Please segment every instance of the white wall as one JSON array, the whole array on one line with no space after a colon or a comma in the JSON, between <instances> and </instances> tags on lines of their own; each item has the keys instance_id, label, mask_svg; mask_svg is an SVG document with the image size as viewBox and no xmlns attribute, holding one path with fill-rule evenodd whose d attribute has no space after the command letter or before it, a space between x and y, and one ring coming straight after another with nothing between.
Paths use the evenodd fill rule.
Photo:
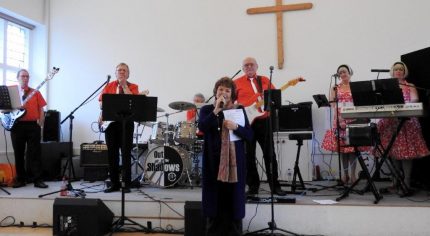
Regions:
<instances>
[{"instance_id":1,"label":"white wall","mask_svg":"<svg viewBox=\"0 0 430 236\"><path fill-rule=\"evenodd\" d=\"M108 74L114 75L115 64L127 61L131 70L130 81L138 83L141 89L150 89L150 95L159 97L159 106L172 113L167 104L175 101L183 100L190 101L193 93L202 92L209 97L215 81L222 76L234 74L241 66L242 59L250 55L256 57L260 66L259 73L268 75L270 65L277 66L276 45L276 19L274 14L256 15L246 15L246 8L269 5L275 1L239 0L219 0L215 1L189 0L145 0L120 1L116 0L50 0L49 66L59 66L61 71L49 85L48 108L60 110L63 118L105 81ZM420 0L401 1L383 0L376 1L368 0L315 0L313 10L284 13L285 69L274 71L273 78L274 84L279 86L298 75L304 76L307 81L283 92L283 99L294 102L311 101L313 94L327 93L330 85L330 77L340 63L348 63L355 71L354 80L373 80L377 75L370 73L370 68L387 68L403 54L429 46L430 33L428 29L430 1ZM77 149L80 143L99 139L99 135L91 130L91 122L96 121L99 114L98 103L95 99L75 112L73 136L74 145ZM316 136L320 141L329 121L325 110L314 106L313 115ZM62 125L63 139L68 140L68 122ZM170 120L174 122L184 119L185 114L172 115Z\"/></svg>"}]
</instances>

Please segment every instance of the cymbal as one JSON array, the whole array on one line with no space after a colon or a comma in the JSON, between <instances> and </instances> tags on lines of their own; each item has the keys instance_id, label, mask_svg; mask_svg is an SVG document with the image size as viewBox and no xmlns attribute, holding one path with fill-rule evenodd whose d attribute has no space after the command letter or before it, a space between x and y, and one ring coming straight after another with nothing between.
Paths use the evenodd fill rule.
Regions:
<instances>
[{"instance_id":1,"label":"cymbal","mask_svg":"<svg viewBox=\"0 0 430 236\"><path fill-rule=\"evenodd\" d=\"M157 107L157 112L165 112L165 110L163 108L159 107Z\"/></svg>"},{"instance_id":2,"label":"cymbal","mask_svg":"<svg viewBox=\"0 0 430 236\"><path fill-rule=\"evenodd\" d=\"M187 110L192 109L197 107L193 104L188 102L182 101L175 101L177 102L173 102L169 104L169 107L176 110Z\"/></svg>"}]
</instances>

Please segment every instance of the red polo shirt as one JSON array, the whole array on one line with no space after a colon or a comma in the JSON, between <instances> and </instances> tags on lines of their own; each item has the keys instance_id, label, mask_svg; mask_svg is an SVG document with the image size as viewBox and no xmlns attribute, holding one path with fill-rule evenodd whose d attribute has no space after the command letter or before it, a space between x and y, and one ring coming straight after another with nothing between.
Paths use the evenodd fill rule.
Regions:
<instances>
[{"instance_id":1,"label":"red polo shirt","mask_svg":"<svg viewBox=\"0 0 430 236\"><path fill-rule=\"evenodd\" d=\"M259 100L257 99L253 99L253 96L257 93L255 93L251 84L251 80L249 79L247 75L244 75L234 80L236 87L237 98L237 102L245 106L248 106ZM258 76L261 78L262 90L261 92L258 83L254 77L253 82L254 83L262 99L264 99L263 95L264 95L263 91L268 89L270 82L270 81L267 77L263 76ZM272 89L276 89L275 88L272 83L271 87Z\"/></svg>"},{"instance_id":2,"label":"red polo shirt","mask_svg":"<svg viewBox=\"0 0 430 236\"><path fill-rule=\"evenodd\" d=\"M105 94L117 94L118 84L118 80L108 83L105 87L99 97L99 101L102 101L102 95ZM139 94L138 87L138 85L128 82L127 81L127 85L131 92L136 95Z\"/></svg>"},{"instance_id":3,"label":"red polo shirt","mask_svg":"<svg viewBox=\"0 0 430 236\"><path fill-rule=\"evenodd\" d=\"M40 113L42 108L47 104L43 97L39 91L37 91L26 103L23 107L26 111L25 115L20 118L20 121L35 121L39 120L41 114ZM35 90L31 88L29 88L25 93L29 95L30 94Z\"/></svg>"}]
</instances>

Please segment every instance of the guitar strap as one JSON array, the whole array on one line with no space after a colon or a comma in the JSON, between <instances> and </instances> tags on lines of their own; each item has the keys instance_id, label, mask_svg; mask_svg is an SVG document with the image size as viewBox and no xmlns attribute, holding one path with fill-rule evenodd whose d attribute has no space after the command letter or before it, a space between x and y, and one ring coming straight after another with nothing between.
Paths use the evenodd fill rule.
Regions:
<instances>
[{"instance_id":1,"label":"guitar strap","mask_svg":"<svg viewBox=\"0 0 430 236\"><path fill-rule=\"evenodd\" d=\"M256 76L258 77L256 78L258 87L257 89L260 94L262 94L263 89L262 88L262 81L260 76Z\"/></svg>"}]
</instances>

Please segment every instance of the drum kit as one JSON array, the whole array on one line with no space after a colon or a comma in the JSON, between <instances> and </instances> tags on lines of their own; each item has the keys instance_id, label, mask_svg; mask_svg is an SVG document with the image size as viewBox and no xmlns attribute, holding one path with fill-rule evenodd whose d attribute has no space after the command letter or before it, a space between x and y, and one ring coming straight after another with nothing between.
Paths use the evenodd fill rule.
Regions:
<instances>
[{"instance_id":1,"label":"drum kit","mask_svg":"<svg viewBox=\"0 0 430 236\"><path fill-rule=\"evenodd\" d=\"M171 187L179 185L194 186L199 186L201 181L201 161L203 149L203 140L197 138L197 126L196 122L181 121L174 124L169 124L169 115L176 114L187 110L196 109L200 109L202 105L197 105L187 102L180 101L170 103L169 107L177 111L171 113L167 113L156 118L166 117L166 122L156 121L158 122L143 122L144 127L149 127L150 131L148 142L148 149L145 151L139 149L137 145L132 151L139 154L134 159L133 164L137 164L143 172L136 179L142 184L147 184L159 187ZM164 112L164 109L158 107L157 112Z\"/></svg>"}]
</instances>

